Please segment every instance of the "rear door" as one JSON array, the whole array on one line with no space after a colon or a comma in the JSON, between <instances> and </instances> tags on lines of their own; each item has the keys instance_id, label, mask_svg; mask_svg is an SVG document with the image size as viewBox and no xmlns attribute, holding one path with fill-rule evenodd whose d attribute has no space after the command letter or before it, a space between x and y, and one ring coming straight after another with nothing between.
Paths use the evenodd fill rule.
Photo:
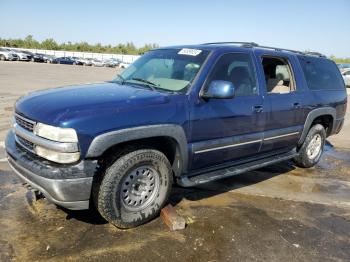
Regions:
<instances>
[{"instance_id":1,"label":"rear door","mask_svg":"<svg viewBox=\"0 0 350 262\"><path fill-rule=\"evenodd\" d=\"M266 119L266 114L264 110L264 100L259 90L254 61L250 53L225 53L217 59L202 89L207 88L211 81L218 80L231 81L235 87L236 91L236 96L231 99L213 99L205 100L201 98L196 102L191 104L191 138L192 142L191 147L192 164L191 169L204 168L210 166L228 163L249 157L258 154L261 145Z\"/></svg>"},{"instance_id":2,"label":"rear door","mask_svg":"<svg viewBox=\"0 0 350 262\"><path fill-rule=\"evenodd\" d=\"M287 55L280 55L280 53L268 52L262 53L259 55L260 65L262 71L265 77L264 86L265 84L265 96L266 100L269 104L270 111L267 118L261 152L265 152L281 150L289 150L295 147L302 131L304 122L304 108L306 99L303 99L303 93L301 92L301 87L295 77L296 67L294 57Z\"/></svg>"}]
</instances>

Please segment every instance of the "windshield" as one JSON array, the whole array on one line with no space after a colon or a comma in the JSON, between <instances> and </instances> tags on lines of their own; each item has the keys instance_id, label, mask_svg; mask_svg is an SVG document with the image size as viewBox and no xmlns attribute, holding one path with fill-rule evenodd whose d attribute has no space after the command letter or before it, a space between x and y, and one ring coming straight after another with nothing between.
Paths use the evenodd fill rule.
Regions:
<instances>
[{"instance_id":1,"label":"windshield","mask_svg":"<svg viewBox=\"0 0 350 262\"><path fill-rule=\"evenodd\" d=\"M204 62L210 51L194 49L185 49L160 49L151 51L142 56L121 73L114 81L123 84L131 84L152 86L152 89L157 89L175 92L185 92L190 86Z\"/></svg>"}]
</instances>

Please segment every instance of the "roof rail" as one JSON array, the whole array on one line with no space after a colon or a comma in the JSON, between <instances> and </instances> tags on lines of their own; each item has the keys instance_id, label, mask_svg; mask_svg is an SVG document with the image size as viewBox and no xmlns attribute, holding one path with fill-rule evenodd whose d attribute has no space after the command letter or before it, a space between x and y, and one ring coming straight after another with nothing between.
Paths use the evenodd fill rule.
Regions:
<instances>
[{"instance_id":1,"label":"roof rail","mask_svg":"<svg viewBox=\"0 0 350 262\"><path fill-rule=\"evenodd\" d=\"M326 57L326 56L320 53L311 51L305 51L305 52L294 50L282 48L266 46L261 46L256 43L252 42L231 42L227 41L229 42L219 42L205 43L202 45L206 45L225 44L238 44L242 46L242 47L246 47L251 48L256 47L265 49L269 49L277 51L285 51L299 54L304 55L309 55L322 57Z\"/></svg>"},{"instance_id":2,"label":"roof rail","mask_svg":"<svg viewBox=\"0 0 350 262\"><path fill-rule=\"evenodd\" d=\"M243 46L244 47L256 47L260 46L256 43L252 42L233 42L227 41L229 42L216 42L204 43L201 45L208 45L225 44L239 44Z\"/></svg>"},{"instance_id":3,"label":"roof rail","mask_svg":"<svg viewBox=\"0 0 350 262\"><path fill-rule=\"evenodd\" d=\"M309 55L317 56L322 57L326 57L326 56L318 52L310 51L305 51L304 54Z\"/></svg>"}]
</instances>

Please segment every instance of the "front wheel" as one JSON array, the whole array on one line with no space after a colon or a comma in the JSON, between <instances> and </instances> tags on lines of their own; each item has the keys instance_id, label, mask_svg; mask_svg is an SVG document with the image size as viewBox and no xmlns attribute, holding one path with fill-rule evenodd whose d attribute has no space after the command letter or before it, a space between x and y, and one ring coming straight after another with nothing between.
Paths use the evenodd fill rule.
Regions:
<instances>
[{"instance_id":1,"label":"front wheel","mask_svg":"<svg viewBox=\"0 0 350 262\"><path fill-rule=\"evenodd\" d=\"M172 183L172 172L170 163L164 154L156 150L148 149L134 151L123 156L115 161L106 171L99 185L95 185L98 189L94 197L96 206L101 215L110 223L120 228L130 228L138 226L149 221L158 215L161 209L165 204L171 191Z\"/></svg>"},{"instance_id":2,"label":"front wheel","mask_svg":"<svg viewBox=\"0 0 350 262\"><path fill-rule=\"evenodd\" d=\"M309 131L306 137L304 142L299 149L298 154L294 159L295 164L300 167L307 168L311 167L317 164L317 163L321 157L323 151L326 138L326 132L324 128L321 124L315 124Z\"/></svg>"}]
</instances>

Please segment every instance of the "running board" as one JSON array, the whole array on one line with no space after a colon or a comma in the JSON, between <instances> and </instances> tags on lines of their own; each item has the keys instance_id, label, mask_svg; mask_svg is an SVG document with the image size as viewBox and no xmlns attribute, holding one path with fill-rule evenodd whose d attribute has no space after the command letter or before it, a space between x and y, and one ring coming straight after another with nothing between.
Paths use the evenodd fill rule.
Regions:
<instances>
[{"instance_id":1,"label":"running board","mask_svg":"<svg viewBox=\"0 0 350 262\"><path fill-rule=\"evenodd\" d=\"M180 186L187 187L191 187L206 183L217 180L233 176L246 172L254 170L277 163L283 161L291 159L297 155L296 151L295 150L282 154L276 155L266 158L230 167L196 175L192 176L184 176L178 178L177 182Z\"/></svg>"}]
</instances>

